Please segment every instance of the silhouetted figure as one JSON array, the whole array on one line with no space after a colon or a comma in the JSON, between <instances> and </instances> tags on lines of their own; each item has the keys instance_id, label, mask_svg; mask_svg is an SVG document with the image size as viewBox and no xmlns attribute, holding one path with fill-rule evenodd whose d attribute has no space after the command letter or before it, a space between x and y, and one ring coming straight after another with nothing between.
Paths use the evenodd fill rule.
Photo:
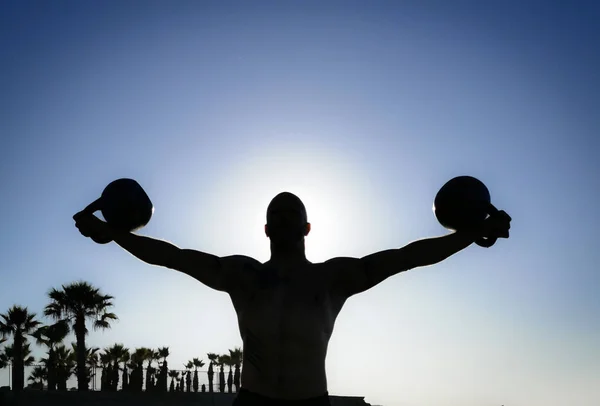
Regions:
<instances>
[{"instance_id":1,"label":"silhouetted figure","mask_svg":"<svg viewBox=\"0 0 600 406\"><path fill-rule=\"evenodd\" d=\"M311 229L304 205L296 195L285 192L276 196L268 206L264 231L270 242L271 257L265 264L243 255L217 256L199 251L179 248L165 241L113 229L87 210L74 215L76 225L84 236L95 238L109 238L136 257L149 264L170 268L185 273L211 288L228 294L238 315L238 325L243 343L243 369L241 373L241 387L234 402L236 406L266 403L268 397L277 400L305 400L304 405L328 405L329 401L325 368L327 349L336 318L348 298L372 288L388 278L401 272L438 263L471 245L476 240L482 237L507 237L511 222L503 211L490 215L478 230L454 232L445 236L414 241L401 248L388 249L360 258L339 257L320 263L312 263L305 257L305 240ZM222 367L219 376L219 385L222 393L225 383ZM360 238L360 230L356 230L356 238Z\"/></svg>"}]
</instances>

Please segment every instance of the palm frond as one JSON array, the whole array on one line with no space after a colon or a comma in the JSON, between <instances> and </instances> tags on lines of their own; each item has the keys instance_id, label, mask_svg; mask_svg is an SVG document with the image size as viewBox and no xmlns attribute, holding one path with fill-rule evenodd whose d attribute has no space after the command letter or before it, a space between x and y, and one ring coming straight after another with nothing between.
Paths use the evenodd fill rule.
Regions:
<instances>
[{"instance_id":1,"label":"palm frond","mask_svg":"<svg viewBox=\"0 0 600 406\"><path fill-rule=\"evenodd\" d=\"M36 314L29 311L27 307L16 305L12 305L5 314L0 314L1 321L0 322L0 335L4 337L19 334L22 336L30 335L34 333L37 328L41 323L34 318L36 318Z\"/></svg>"},{"instance_id":2,"label":"palm frond","mask_svg":"<svg viewBox=\"0 0 600 406\"><path fill-rule=\"evenodd\" d=\"M161 347L159 348L158 349L158 353L161 358L167 358L169 355L169 347Z\"/></svg>"}]
</instances>

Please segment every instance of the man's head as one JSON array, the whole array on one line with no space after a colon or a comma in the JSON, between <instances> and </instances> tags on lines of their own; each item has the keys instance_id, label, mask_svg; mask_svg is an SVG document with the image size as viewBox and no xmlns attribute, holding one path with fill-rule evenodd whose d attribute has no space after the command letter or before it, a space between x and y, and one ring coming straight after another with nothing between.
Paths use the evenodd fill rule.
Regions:
<instances>
[{"instance_id":1,"label":"man's head","mask_svg":"<svg viewBox=\"0 0 600 406\"><path fill-rule=\"evenodd\" d=\"M301 200L294 194L287 192L282 192L273 198L267 209L267 222L265 226L265 234L270 238L273 243L286 245L298 243L310 232L310 224L307 220L307 215L305 207Z\"/></svg>"}]
</instances>

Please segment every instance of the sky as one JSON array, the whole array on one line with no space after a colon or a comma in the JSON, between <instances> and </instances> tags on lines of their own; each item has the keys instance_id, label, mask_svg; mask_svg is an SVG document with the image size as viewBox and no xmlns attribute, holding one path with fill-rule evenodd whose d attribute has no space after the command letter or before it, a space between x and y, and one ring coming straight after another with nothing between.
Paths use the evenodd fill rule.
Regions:
<instances>
[{"instance_id":1,"label":"sky","mask_svg":"<svg viewBox=\"0 0 600 406\"><path fill-rule=\"evenodd\" d=\"M336 322L326 362L330 394L364 397L370 404L390 406L555 406L600 404L600 250L597 242L599 181L600 79L600 7L590 2L347 1L161 2L4 1L0 7L0 214L0 313L17 303L41 315L50 288L85 279L113 297L119 321L108 331L89 333L89 344L103 348L119 342L130 348L170 346L169 367L242 345L229 297L175 271L144 264L113 244L97 245L77 232L71 216L97 198L110 181L123 177L135 178L150 195L156 209L150 223L138 233L218 255L244 254L265 262L270 254L263 227L267 202L282 190L296 193L305 203L313 229L306 242L308 259L316 263L337 256L358 257L449 232L438 224L431 209L435 194L446 181L458 175L473 175L488 185L494 205L512 215L511 237L486 250L474 245L438 264L396 275L370 290L349 299ZM7 369L0 371L0 386L8 383Z\"/></svg>"}]
</instances>

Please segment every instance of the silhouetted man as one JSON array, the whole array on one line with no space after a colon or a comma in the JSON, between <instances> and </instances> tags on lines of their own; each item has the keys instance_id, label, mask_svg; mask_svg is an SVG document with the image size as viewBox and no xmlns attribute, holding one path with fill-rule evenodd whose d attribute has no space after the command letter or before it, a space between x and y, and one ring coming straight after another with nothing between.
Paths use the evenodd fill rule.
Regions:
<instances>
[{"instance_id":1,"label":"silhouetted man","mask_svg":"<svg viewBox=\"0 0 600 406\"><path fill-rule=\"evenodd\" d=\"M133 234L111 230L107 224L90 213L81 212L74 217L81 234L88 237L108 235L119 245L144 262L177 270L191 276L209 287L229 294L237 314L240 333L243 341L243 367L240 390L235 401L236 406L257 405L329 405L325 365L327 349L337 315L348 298L371 288L393 275L414 268L435 264L466 248L482 236L508 239L511 219L503 210L489 217L479 231L455 232L445 236L412 242L402 248L386 250L361 258L339 257L320 263L312 263L305 257L305 239L311 228L304 205L296 195L286 192L276 196L268 206L265 233L270 240L271 258L264 264L245 256L231 256L221 257L189 249L181 249L167 242Z\"/></svg>"}]
</instances>

